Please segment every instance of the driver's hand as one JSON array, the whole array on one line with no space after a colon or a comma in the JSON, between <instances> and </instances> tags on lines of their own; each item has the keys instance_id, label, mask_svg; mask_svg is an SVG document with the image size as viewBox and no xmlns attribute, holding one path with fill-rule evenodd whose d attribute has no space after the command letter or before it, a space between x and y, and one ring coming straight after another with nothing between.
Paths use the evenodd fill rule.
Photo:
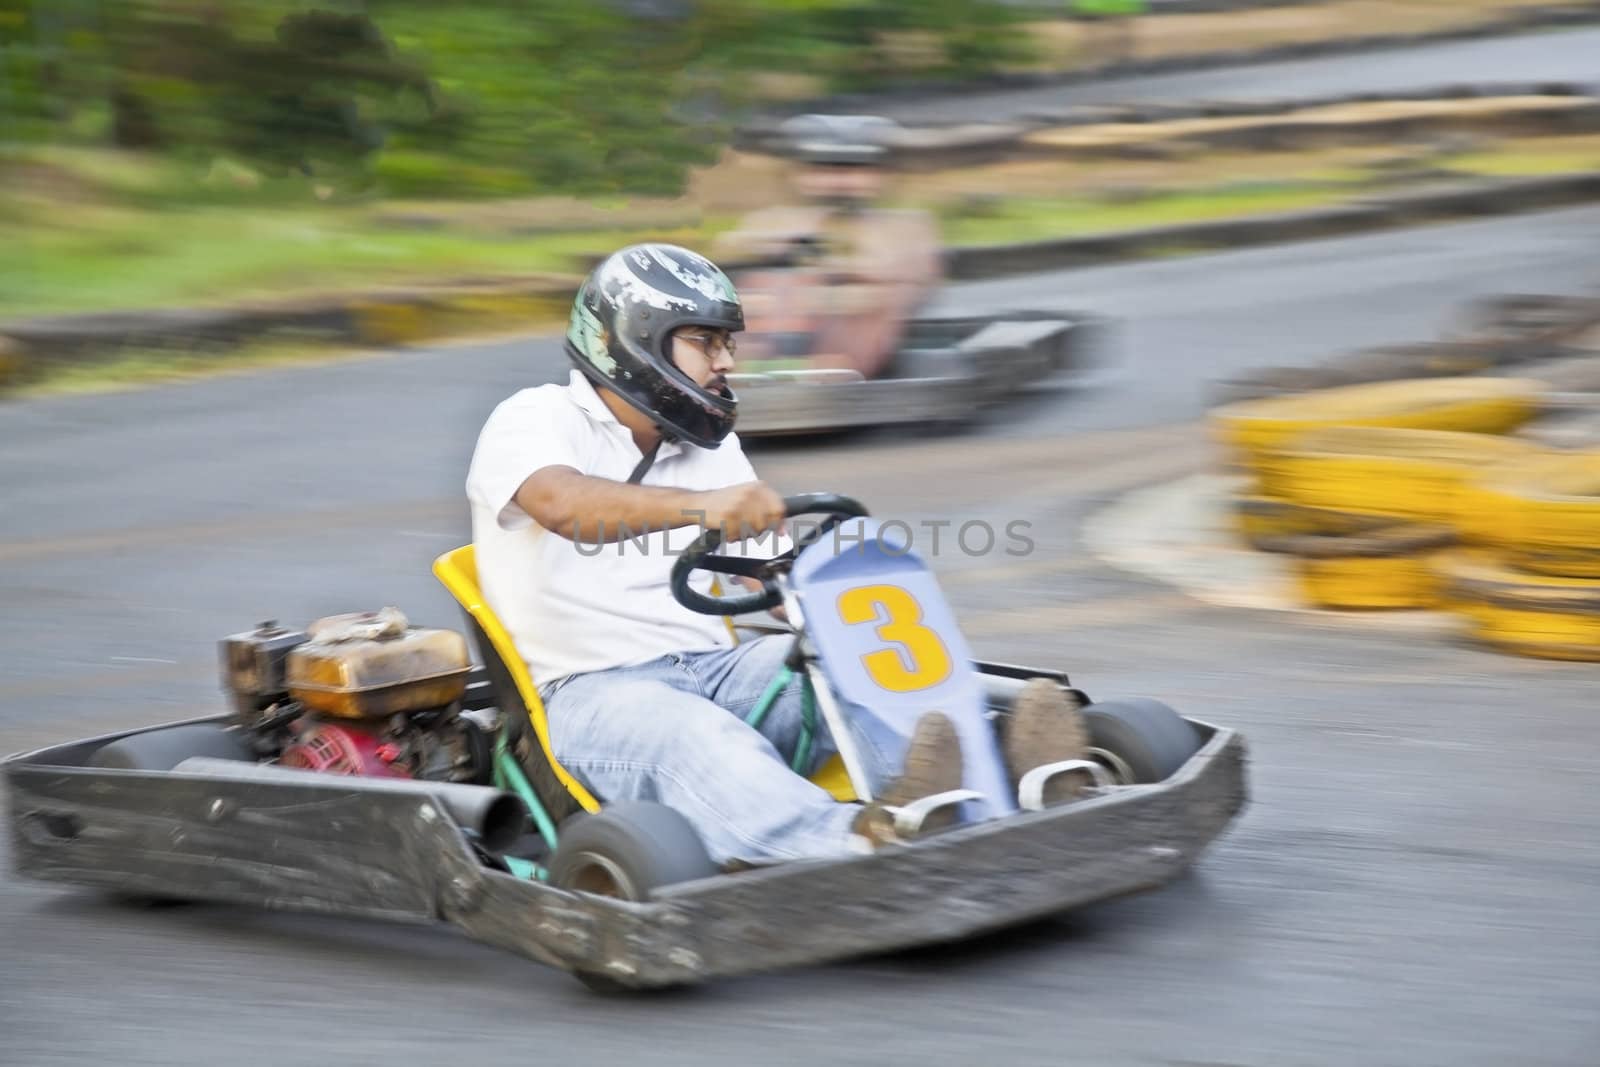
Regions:
<instances>
[{"instance_id":1,"label":"driver's hand","mask_svg":"<svg viewBox=\"0 0 1600 1067\"><path fill-rule=\"evenodd\" d=\"M740 576L736 581L751 592L763 592L766 586L759 580ZM785 604L780 603L769 610L769 615L782 622L789 622Z\"/></svg>"},{"instance_id":2,"label":"driver's hand","mask_svg":"<svg viewBox=\"0 0 1600 1067\"><path fill-rule=\"evenodd\" d=\"M779 528L787 517L783 497L764 482L754 481L707 492L704 499L705 513L704 524L709 528L722 530L728 540L740 540Z\"/></svg>"}]
</instances>

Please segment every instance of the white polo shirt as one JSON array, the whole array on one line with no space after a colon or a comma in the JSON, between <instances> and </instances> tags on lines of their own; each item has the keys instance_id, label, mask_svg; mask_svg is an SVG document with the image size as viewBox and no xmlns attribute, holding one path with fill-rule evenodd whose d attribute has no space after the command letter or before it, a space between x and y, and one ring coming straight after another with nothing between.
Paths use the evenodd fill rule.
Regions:
<instances>
[{"instance_id":1,"label":"white polo shirt","mask_svg":"<svg viewBox=\"0 0 1600 1067\"><path fill-rule=\"evenodd\" d=\"M573 674L641 663L672 652L713 649L733 644L724 619L688 611L673 598L668 581L677 556L703 532L696 524L607 544L570 540L537 524L513 499L528 476L548 465L568 466L584 474L626 483L642 456L629 430L615 417L586 378L574 368L566 386L548 385L522 390L497 406L480 433L467 481L480 587L489 605L507 627L538 686ZM734 433L714 449L664 442L640 485L703 491L758 480ZM733 552L766 559L787 547L787 539L770 534L746 541ZM701 569L690 584L708 593L713 576Z\"/></svg>"}]
</instances>

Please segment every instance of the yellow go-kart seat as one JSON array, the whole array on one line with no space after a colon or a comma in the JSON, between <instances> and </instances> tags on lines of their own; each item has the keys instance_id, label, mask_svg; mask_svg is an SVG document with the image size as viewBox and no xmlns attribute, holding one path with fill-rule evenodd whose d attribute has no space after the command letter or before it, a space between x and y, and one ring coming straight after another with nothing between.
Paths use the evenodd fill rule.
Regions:
<instances>
[{"instance_id":1,"label":"yellow go-kart seat","mask_svg":"<svg viewBox=\"0 0 1600 1067\"><path fill-rule=\"evenodd\" d=\"M557 823L580 810L592 812L600 810L600 801L555 759L550 743L545 707L525 664L509 633L487 603L478 584L474 545L463 546L439 556L432 565L434 574L462 607L487 673L496 702L507 724L511 749L548 814Z\"/></svg>"},{"instance_id":2,"label":"yellow go-kart seat","mask_svg":"<svg viewBox=\"0 0 1600 1067\"><path fill-rule=\"evenodd\" d=\"M511 746L541 803L556 823L579 810L598 812L602 802L557 761L551 748L545 708L524 662L509 633L487 603L478 584L474 545L465 545L437 557L432 568L435 575L463 608L497 702L511 730ZM841 760L835 755L810 779L841 801L856 799Z\"/></svg>"}]
</instances>

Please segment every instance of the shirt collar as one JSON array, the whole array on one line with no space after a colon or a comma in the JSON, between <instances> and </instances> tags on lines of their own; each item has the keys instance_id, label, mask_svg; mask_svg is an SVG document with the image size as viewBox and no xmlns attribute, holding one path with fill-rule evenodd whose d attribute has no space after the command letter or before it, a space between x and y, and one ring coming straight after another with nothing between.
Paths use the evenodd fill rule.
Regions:
<instances>
[{"instance_id":1,"label":"shirt collar","mask_svg":"<svg viewBox=\"0 0 1600 1067\"><path fill-rule=\"evenodd\" d=\"M615 415L605 403L587 377L580 371L575 368L569 371L569 386L574 402L583 410L598 422L621 425Z\"/></svg>"},{"instance_id":2,"label":"shirt collar","mask_svg":"<svg viewBox=\"0 0 1600 1067\"><path fill-rule=\"evenodd\" d=\"M632 444L632 433L616 416L601 397L591 381L580 371L574 368L569 373L569 386L574 402L597 423L614 429L610 431L626 436ZM670 441L663 441L655 458L659 460L682 453L685 445Z\"/></svg>"}]
</instances>

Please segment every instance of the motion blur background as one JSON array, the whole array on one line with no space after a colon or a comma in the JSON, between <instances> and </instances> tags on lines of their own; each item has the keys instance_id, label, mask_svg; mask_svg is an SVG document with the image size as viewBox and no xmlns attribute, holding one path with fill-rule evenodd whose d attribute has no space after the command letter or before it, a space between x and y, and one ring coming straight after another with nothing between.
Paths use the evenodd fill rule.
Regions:
<instances>
[{"instance_id":1,"label":"motion blur background","mask_svg":"<svg viewBox=\"0 0 1600 1067\"><path fill-rule=\"evenodd\" d=\"M215 641L271 617L290 623L395 603L420 625L462 626L428 565L469 538L463 482L474 439L490 409L517 389L566 379L559 335L576 284L598 255L643 237L708 248L799 190L775 133L787 116L821 111L894 118L882 204L924 212L937 232L945 278L918 314L1059 316L1105 327L1087 374L1033 384L960 429L920 425L748 443L758 470L783 492L837 490L906 522L1026 522L1037 550L1025 559L946 552L932 560L979 656L1067 670L1092 696L1149 695L1248 735L1254 804L1182 884L973 943L773 975L624 1006L591 997L565 977L451 935L212 906L140 912L55 886L0 882L0 1064L509 1063L544 1055L628 1063L837 1062L1321 1065L1592 1065L1600 1032L1600 757L1592 740L1600 635L1593 553L1600 447L1600 3L1539 0L376 0L344 3L172 0L0 0L0 752L220 711ZM1495 437L1499 446L1339 437L1306 461L1375 460L1363 475L1295 480L1251 427L1382 422ZM1526 518L1551 485L1582 504L1561 542ZM1461 487L1509 451L1525 466L1482 498ZM1450 597L1433 570L1460 547L1476 562ZM1325 563L1327 537L1365 536L1355 568ZM1390 388L1329 406L1321 391L1354 384ZM1459 591L1493 588L1498 609Z\"/></svg>"},{"instance_id":2,"label":"motion blur background","mask_svg":"<svg viewBox=\"0 0 1600 1067\"><path fill-rule=\"evenodd\" d=\"M1255 108L1287 98L1492 84L1593 78L1592 53L1524 44L1509 65L1490 55L1420 64L1380 52L1369 75L1355 59L1329 70L1263 72L1253 80L1192 78L1163 87L1105 81L1115 73L1177 71L1255 54L1283 57L1377 39L1506 31L1560 14L1583 19L1587 6L1516 0L1425 0L1262 3L1258 0L867 0L551 0L539 3L175 3L133 0L7 0L0 10L0 112L4 117L0 316L10 322L58 313L219 304L393 283L579 274L594 257L625 240L651 235L702 244L750 211L791 194L782 160L751 150L778 115L806 110L866 110L946 131L921 137L890 197L934 211L951 247L1294 208L1346 199L1449 163L1465 174L1544 173L1593 165L1594 141L1564 136L1522 152L1497 152L1481 137L1453 136L1448 115L1414 136L1325 139L1314 153L1225 151L1182 130L1134 143L1113 110L1076 138L1017 140L1054 122L1089 123L1085 103L1224 101ZM1029 85L1029 79L1060 88L971 96L965 88Z\"/></svg>"}]
</instances>

